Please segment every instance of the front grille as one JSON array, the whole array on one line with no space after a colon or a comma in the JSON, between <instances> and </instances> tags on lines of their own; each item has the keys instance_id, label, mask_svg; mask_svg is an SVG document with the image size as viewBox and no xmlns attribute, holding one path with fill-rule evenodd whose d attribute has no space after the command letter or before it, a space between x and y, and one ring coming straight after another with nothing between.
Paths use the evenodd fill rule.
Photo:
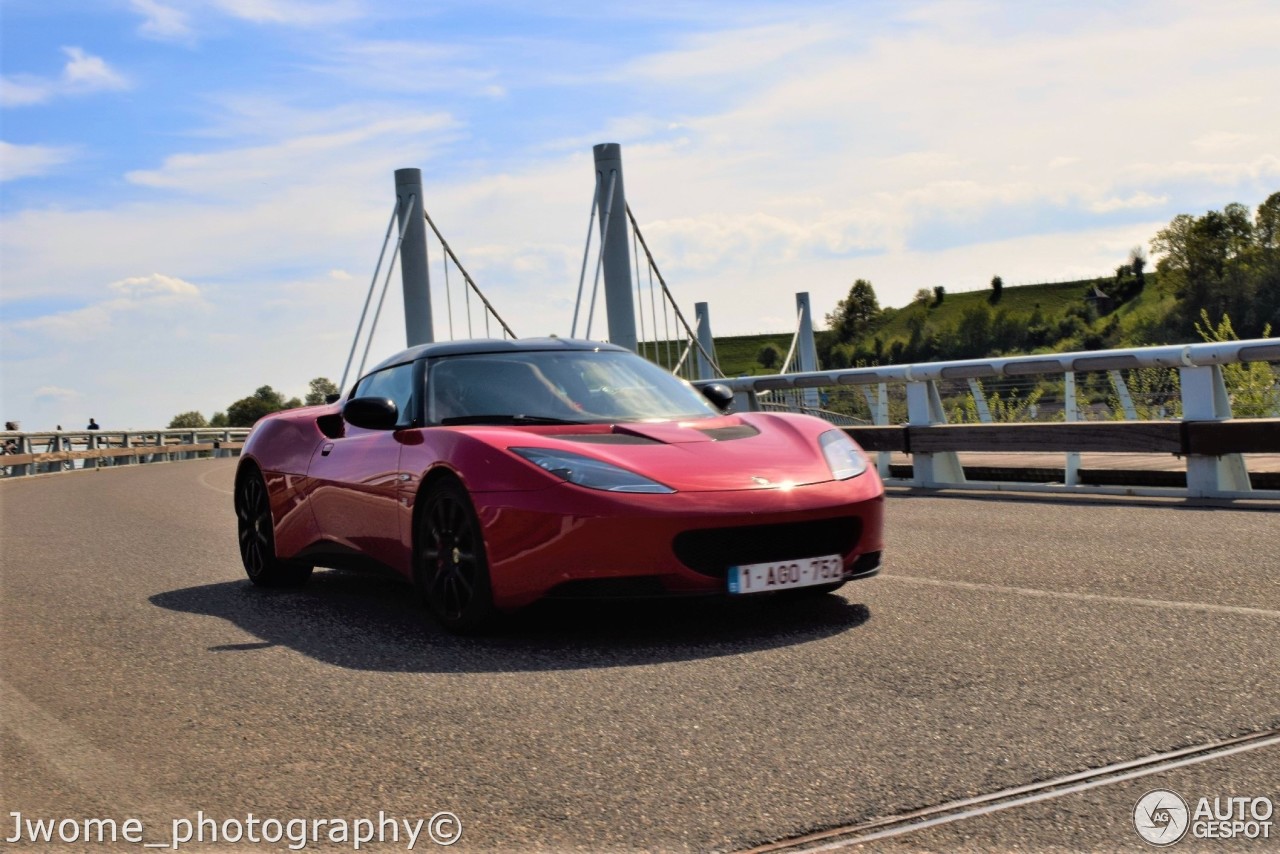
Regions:
<instances>
[{"instance_id":1,"label":"front grille","mask_svg":"<svg viewBox=\"0 0 1280 854\"><path fill-rule=\"evenodd\" d=\"M678 559L689 568L710 577L725 578L729 566L805 558L836 554L845 555L854 550L860 535L861 521L856 515L815 521L694 530L680 533L674 538L673 549Z\"/></svg>"}]
</instances>

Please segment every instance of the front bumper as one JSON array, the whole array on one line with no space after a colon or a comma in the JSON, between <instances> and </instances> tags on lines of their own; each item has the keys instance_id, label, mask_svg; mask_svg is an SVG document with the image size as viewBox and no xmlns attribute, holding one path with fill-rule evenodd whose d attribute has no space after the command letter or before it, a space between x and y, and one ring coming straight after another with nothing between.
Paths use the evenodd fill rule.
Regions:
<instances>
[{"instance_id":1,"label":"front bumper","mask_svg":"<svg viewBox=\"0 0 1280 854\"><path fill-rule=\"evenodd\" d=\"M846 579L875 574L883 544L883 487L873 470L856 478L790 488L658 495L611 493L566 484L534 492L483 492L473 494L488 552L495 604L502 609L516 609L551 594L589 595L589 590L632 591L631 595L682 595L727 593L726 570L729 565L842 554Z\"/></svg>"}]
</instances>

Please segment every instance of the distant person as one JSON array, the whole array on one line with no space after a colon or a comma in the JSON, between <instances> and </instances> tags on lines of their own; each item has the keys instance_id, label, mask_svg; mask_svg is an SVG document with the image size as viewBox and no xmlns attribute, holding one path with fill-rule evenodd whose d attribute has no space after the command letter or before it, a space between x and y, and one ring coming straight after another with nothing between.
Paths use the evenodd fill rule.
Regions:
<instances>
[{"instance_id":1,"label":"distant person","mask_svg":"<svg viewBox=\"0 0 1280 854\"><path fill-rule=\"evenodd\" d=\"M55 431L57 432L61 432L63 428L59 423L57 426L56 424Z\"/></svg>"},{"instance_id":2,"label":"distant person","mask_svg":"<svg viewBox=\"0 0 1280 854\"><path fill-rule=\"evenodd\" d=\"M91 430L96 430L100 429L100 425L96 421L95 419L91 417L88 424L86 429Z\"/></svg>"}]
</instances>

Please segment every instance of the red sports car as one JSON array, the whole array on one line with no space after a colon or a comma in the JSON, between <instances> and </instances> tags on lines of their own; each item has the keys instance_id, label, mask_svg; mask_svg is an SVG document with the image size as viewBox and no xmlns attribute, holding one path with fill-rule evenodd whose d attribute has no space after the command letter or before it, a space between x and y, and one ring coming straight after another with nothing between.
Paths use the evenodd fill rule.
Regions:
<instances>
[{"instance_id":1,"label":"red sports car","mask_svg":"<svg viewBox=\"0 0 1280 854\"><path fill-rule=\"evenodd\" d=\"M723 413L732 396L723 385L698 390L628 350L596 342L547 339L429 344L404 350L363 376L345 398L329 405L285 411L260 420L245 443L234 492L241 554L250 580L266 587L305 583L314 566L342 566L354 560L386 565L413 582L440 623L454 631L474 630L540 598L705 594L746 595L788 590L827 591L878 572L882 546L883 485L861 450L844 432L810 416L759 412Z\"/></svg>"}]
</instances>

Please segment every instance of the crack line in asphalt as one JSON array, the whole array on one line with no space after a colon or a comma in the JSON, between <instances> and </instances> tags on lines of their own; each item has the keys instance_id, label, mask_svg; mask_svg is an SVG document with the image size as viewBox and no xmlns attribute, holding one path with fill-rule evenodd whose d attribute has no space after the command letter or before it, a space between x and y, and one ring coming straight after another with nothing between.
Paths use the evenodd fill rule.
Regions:
<instances>
[{"instance_id":1,"label":"crack line in asphalt","mask_svg":"<svg viewBox=\"0 0 1280 854\"><path fill-rule=\"evenodd\" d=\"M883 573L876 577L882 579L987 592L1024 595L1045 598L1057 598L1183 610L1205 611L1238 615L1280 618L1280 610L1274 610L1241 606L1154 599L1063 591L1057 591L961 581L933 579L916 576Z\"/></svg>"},{"instance_id":2,"label":"crack line in asphalt","mask_svg":"<svg viewBox=\"0 0 1280 854\"><path fill-rule=\"evenodd\" d=\"M1280 745L1280 730L1273 729L1208 744L1190 747L1076 773L1052 780L1007 789L987 795L956 801L903 814L772 843L745 850L739 854L759 854L788 851L810 854L848 849L853 846L1025 805L1058 798L1070 794L1271 746Z\"/></svg>"}]
</instances>

